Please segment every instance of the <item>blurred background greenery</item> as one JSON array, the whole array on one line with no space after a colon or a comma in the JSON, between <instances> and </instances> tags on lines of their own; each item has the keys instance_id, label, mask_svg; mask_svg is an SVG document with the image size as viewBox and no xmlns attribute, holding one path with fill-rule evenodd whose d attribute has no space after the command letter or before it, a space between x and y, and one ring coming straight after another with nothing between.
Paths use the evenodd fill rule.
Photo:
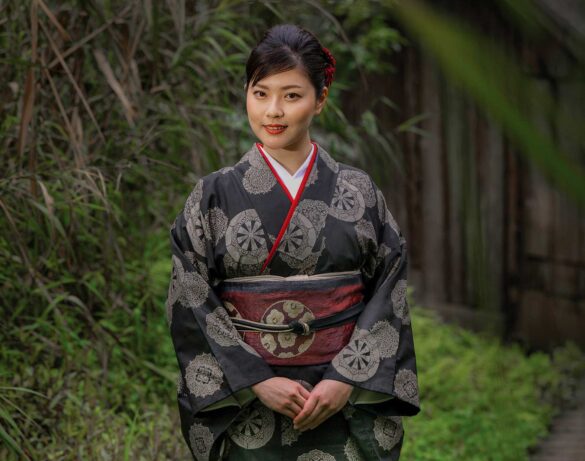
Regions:
<instances>
[{"instance_id":1,"label":"blurred background greenery","mask_svg":"<svg viewBox=\"0 0 585 461\"><path fill-rule=\"evenodd\" d=\"M507 262L510 254L522 254L522 231L533 223L517 210L527 191L517 186L525 167L538 176L542 189L559 196L567 216L580 224L585 192L583 177L583 28L560 28L542 2L506 0L481 2L507 19L509 49L485 31L490 20L462 1L246 1L240 0L88 1L0 1L0 121L0 306L0 459L189 460L180 432L175 396L176 363L163 311L170 274L169 227L198 177L239 159L254 141L244 109L244 63L266 27L287 21L309 27L336 56L338 67L328 105L310 133L339 160L365 168L384 188L413 251L411 300L423 412L406 424L405 460L523 460L546 431L552 417L571 402L584 362L574 331L559 328L553 336L534 334L544 315L569 299L583 320L584 248L576 248L576 283L569 295L551 294L533 311L535 295L517 280L535 277L522 257ZM465 134L453 110L433 112L434 90L428 76L437 74L444 108L462 101L504 135L507 151L495 172L486 173L479 152L461 146ZM527 77L526 62L540 67L542 45L552 38L565 51L564 79L577 83L565 106L547 89ZM429 195L445 204L450 193L458 233L452 233L462 248L456 273L449 254L428 265L423 252L437 252L429 232L445 242L444 229L427 220L438 210ZM437 194L426 172L447 167L452 188ZM508 205L498 208L502 222L486 218L484 203L494 198ZM519 64L510 49L521 38L532 55ZM511 236L494 252L492 229ZM545 207L546 223L558 218ZM469 143L476 148L487 140L480 137ZM439 284L430 280L433 273L443 274ZM442 146L442 163L433 164ZM491 181L505 174L506 182Z\"/></svg>"}]
</instances>

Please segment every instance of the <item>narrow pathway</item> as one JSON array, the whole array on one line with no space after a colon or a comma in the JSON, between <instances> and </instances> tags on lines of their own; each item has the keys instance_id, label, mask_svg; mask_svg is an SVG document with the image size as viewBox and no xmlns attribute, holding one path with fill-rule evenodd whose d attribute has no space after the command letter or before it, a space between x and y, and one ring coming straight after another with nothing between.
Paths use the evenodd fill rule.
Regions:
<instances>
[{"instance_id":1,"label":"narrow pathway","mask_svg":"<svg viewBox=\"0 0 585 461\"><path fill-rule=\"evenodd\" d=\"M533 461L585 461L585 378L582 378L576 393L576 400L577 406L558 415L554 418L549 436L542 440L537 449L530 459Z\"/></svg>"}]
</instances>

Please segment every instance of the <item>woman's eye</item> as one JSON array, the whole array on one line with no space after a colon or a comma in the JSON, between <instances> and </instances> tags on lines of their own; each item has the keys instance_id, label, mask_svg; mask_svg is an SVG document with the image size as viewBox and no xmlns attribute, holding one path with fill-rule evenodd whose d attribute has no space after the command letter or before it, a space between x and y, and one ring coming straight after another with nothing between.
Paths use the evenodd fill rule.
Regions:
<instances>
[{"instance_id":1,"label":"woman's eye","mask_svg":"<svg viewBox=\"0 0 585 461\"><path fill-rule=\"evenodd\" d=\"M263 97L267 94L263 91L257 90L253 92L254 95L258 97ZM296 99L301 97L299 94L295 93L289 93L285 96L292 98L290 99Z\"/></svg>"}]
</instances>

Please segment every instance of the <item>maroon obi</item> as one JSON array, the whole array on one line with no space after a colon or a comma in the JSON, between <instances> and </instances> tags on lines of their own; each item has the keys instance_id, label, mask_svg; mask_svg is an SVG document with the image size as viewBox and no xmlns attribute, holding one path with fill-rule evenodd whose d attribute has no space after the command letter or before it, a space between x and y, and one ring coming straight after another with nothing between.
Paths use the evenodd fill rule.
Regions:
<instances>
[{"instance_id":1,"label":"maroon obi","mask_svg":"<svg viewBox=\"0 0 585 461\"><path fill-rule=\"evenodd\" d=\"M218 286L218 293L243 340L258 352L270 365L310 365L330 362L334 357L348 342L355 326L357 315L341 321L331 322L323 317L339 319L363 307L363 284L360 273L356 271L290 277L270 276L257 276L226 279ZM307 323L321 326L302 333L290 331L273 331L286 329L291 323L304 324L302 330L307 327ZM243 327L240 323L246 323L248 327Z\"/></svg>"}]
</instances>

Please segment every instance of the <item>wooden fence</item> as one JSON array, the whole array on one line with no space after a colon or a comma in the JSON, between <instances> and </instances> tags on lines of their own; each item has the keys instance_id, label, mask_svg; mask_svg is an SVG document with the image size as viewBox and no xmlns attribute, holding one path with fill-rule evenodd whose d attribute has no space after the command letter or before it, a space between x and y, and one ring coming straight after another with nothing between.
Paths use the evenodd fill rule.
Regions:
<instances>
[{"instance_id":1,"label":"wooden fence","mask_svg":"<svg viewBox=\"0 0 585 461\"><path fill-rule=\"evenodd\" d=\"M391 57L398 70L394 77L368 77L367 85L343 103L349 112L357 113L383 95L397 103L400 113L387 109L377 112L389 129L418 114L425 116L419 125L426 134L406 133L398 135L405 173L395 172L384 187L389 206L407 239L410 253L409 285L414 287L417 301L440 312L444 317L478 329L493 328L507 339L519 340L535 348L547 348L571 339L585 348L585 223L583 212L545 179L514 147L493 122L484 116L465 95L447 81L432 58L416 46L416 40L411 38L414 45ZM526 44L494 9L472 10L460 1L451 1L453 8L464 20L475 21L482 32L504 46L513 46L530 83L548 89L559 105L585 118L585 83L576 79L571 71L571 57L561 42L553 39L536 47ZM536 100L531 112L537 126L549 135L566 154L574 158L585 158L585 147L573 141L559 121L542 112Z\"/></svg>"}]
</instances>

